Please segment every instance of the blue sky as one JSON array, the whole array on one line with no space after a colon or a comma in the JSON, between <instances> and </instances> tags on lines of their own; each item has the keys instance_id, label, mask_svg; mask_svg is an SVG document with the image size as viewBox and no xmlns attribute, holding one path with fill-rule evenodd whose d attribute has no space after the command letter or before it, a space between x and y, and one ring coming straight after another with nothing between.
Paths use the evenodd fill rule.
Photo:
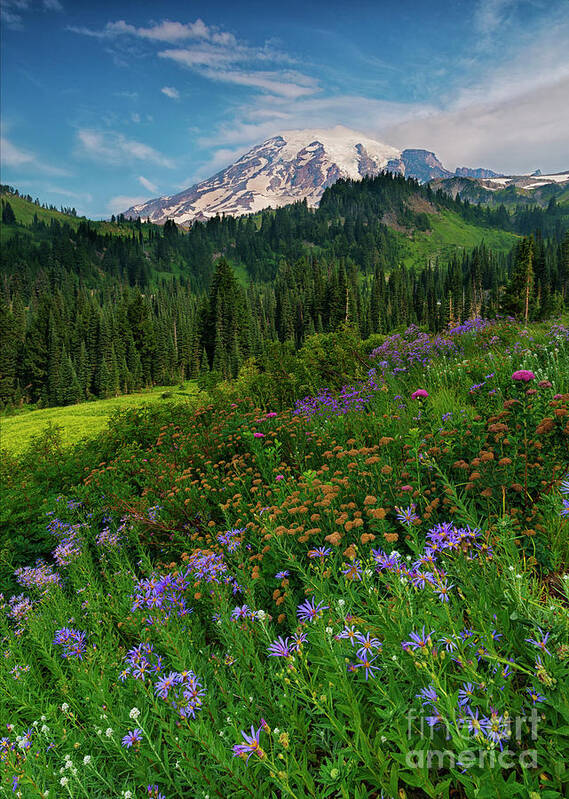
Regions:
<instances>
[{"instance_id":1,"label":"blue sky","mask_svg":"<svg viewBox=\"0 0 569 799\"><path fill-rule=\"evenodd\" d=\"M462 165L486 167L505 172L558 171L569 169L569 0L365 0L314 2L245 0L229 2L84 2L80 0L2 0L2 181L53 204L75 206L80 213L99 218L155 196L174 193L223 168L252 145L289 128L347 126L399 147L419 147L434 150L449 169Z\"/></svg>"}]
</instances>

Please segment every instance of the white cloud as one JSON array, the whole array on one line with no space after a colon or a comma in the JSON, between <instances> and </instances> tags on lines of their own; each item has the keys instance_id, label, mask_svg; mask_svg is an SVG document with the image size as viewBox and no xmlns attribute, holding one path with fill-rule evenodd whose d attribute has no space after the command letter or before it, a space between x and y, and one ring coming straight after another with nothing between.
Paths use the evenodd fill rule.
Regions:
<instances>
[{"instance_id":1,"label":"white cloud","mask_svg":"<svg viewBox=\"0 0 569 799\"><path fill-rule=\"evenodd\" d=\"M148 197L146 196L134 196L118 195L110 199L107 204L107 210L111 213L115 214L124 212L131 207L147 201Z\"/></svg>"},{"instance_id":2,"label":"white cloud","mask_svg":"<svg viewBox=\"0 0 569 799\"><path fill-rule=\"evenodd\" d=\"M168 20L164 20L149 27L137 27L122 20L114 22L108 22L102 30L95 30L85 27L68 26L68 31L97 38L115 38L122 35L127 35L152 41L174 43L191 39L203 39L226 45L235 41L234 35L221 32L216 28L207 26L199 17L195 22L183 23Z\"/></svg>"},{"instance_id":3,"label":"white cloud","mask_svg":"<svg viewBox=\"0 0 569 799\"><path fill-rule=\"evenodd\" d=\"M61 3L57 0L43 0L43 6L46 11L63 12L64 9Z\"/></svg>"},{"instance_id":4,"label":"white cloud","mask_svg":"<svg viewBox=\"0 0 569 799\"><path fill-rule=\"evenodd\" d=\"M180 98L180 92L175 88L166 86L161 89L162 93L168 97L176 100Z\"/></svg>"},{"instance_id":5,"label":"white cloud","mask_svg":"<svg viewBox=\"0 0 569 799\"><path fill-rule=\"evenodd\" d=\"M143 176L138 176L138 180L141 185L150 192L154 194L158 194L158 187L150 181Z\"/></svg>"},{"instance_id":6,"label":"white cloud","mask_svg":"<svg viewBox=\"0 0 569 799\"><path fill-rule=\"evenodd\" d=\"M43 173L47 174L63 176L69 175L69 171L43 162L37 155L29 151L24 150L16 146L3 136L0 140L0 157L3 168L30 168Z\"/></svg>"},{"instance_id":7,"label":"white cloud","mask_svg":"<svg viewBox=\"0 0 569 799\"><path fill-rule=\"evenodd\" d=\"M174 162L150 146L132 139L128 139L121 133L109 131L101 131L89 129L80 129L78 133L79 153L92 158L102 163L117 165L138 160L149 162L162 167L174 168Z\"/></svg>"}]
</instances>

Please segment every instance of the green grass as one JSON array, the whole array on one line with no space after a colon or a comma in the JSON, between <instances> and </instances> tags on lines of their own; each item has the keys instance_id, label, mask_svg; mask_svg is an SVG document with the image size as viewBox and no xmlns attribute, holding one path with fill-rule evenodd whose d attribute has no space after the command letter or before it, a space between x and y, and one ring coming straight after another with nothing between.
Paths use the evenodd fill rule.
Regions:
<instances>
[{"instance_id":1,"label":"green grass","mask_svg":"<svg viewBox=\"0 0 569 799\"><path fill-rule=\"evenodd\" d=\"M113 235L132 236L133 223L118 224L102 220L89 220L85 217L76 217L56 211L43 208L21 197L6 193L1 194L2 199L10 203L16 218L16 225L2 225L0 231L1 241L6 240L17 233L21 235L32 235L31 231L26 228L33 223L34 215L41 221L49 225L53 219L62 224L67 224L75 230L82 221L88 221L91 227L97 230L100 235L108 234ZM148 225L142 225L143 237L148 238Z\"/></svg>"},{"instance_id":2,"label":"green grass","mask_svg":"<svg viewBox=\"0 0 569 799\"><path fill-rule=\"evenodd\" d=\"M438 214L430 214L429 219L432 229L428 232L415 231L410 238L400 233L403 253L402 260L406 267L424 267L430 259L440 258L444 260L449 259L458 251L467 251L483 243L495 251L508 252L519 237L507 232L491 228L485 228L468 223L457 214L451 211L446 210Z\"/></svg>"},{"instance_id":3,"label":"green grass","mask_svg":"<svg viewBox=\"0 0 569 799\"><path fill-rule=\"evenodd\" d=\"M20 454L25 450L31 439L51 424L61 426L63 433L63 443L67 445L76 443L82 439L93 437L105 427L109 418L114 411L132 408L143 404L169 401L182 402L195 402L200 391L194 381L187 381L183 389L178 386L157 387L144 391L109 399L99 400L61 407L55 407L37 410L23 411L13 416L2 418L0 422L0 447L13 454Z\"/></svg>"}]
</instances>

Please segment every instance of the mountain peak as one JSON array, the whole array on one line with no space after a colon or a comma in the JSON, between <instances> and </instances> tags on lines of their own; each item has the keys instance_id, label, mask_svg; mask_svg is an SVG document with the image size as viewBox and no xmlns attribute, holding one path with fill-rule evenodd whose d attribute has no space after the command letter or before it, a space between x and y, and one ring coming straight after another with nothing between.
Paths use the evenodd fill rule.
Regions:
<instances>
[{"instance_id":1,"label":"mountain peak","mask_svg":"<svg viewBox=\"0 0 569 799\"><path fill-rule=\"evenodd\" d=\"M312 206L317 206L325 189L341 178L359 179L367 175L376 175L387 167L389 161L399 158L401 150L340 125L330 129L306 129L285 131L252 148L232 164L215 175L175 195L157 199L131 207L124 216L148 218L159 224L169 218L181 224L187 224L196 219L206 219L219 214L239 215L258 211L268 207L277 207L304 199Z\"/></svg>"}]
</instances>

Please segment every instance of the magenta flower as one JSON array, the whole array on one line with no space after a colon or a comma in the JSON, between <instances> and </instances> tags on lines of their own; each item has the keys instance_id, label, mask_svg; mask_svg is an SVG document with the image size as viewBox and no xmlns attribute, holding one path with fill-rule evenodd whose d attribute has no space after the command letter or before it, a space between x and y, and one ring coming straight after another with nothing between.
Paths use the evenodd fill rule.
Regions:
<instances>
[{"instance_id":1,"label":"magenta flower","mask_svg":"<svg viewBox=\"0 0 569 799\"><path fill-rule=\"evenodd\" d=\"M414 399L421 399L426 398L429 396L428 392L424 389L419 389L412 393L411 398Z\"/></svg>"},{"instance_id":2,"label":"magenta flower","mask_svg":"<svg viewBox=\"0 0 569 799\"><path fill-rule=\"evenodd\" d=\"M256 432L252 435L256 438L261 438L265 437L265 434L261 432Z\"/></svg>"},{"instance_id":3,"label":"magenta flower","mask_svg":"<svg viewBox=\"0 0 569 799\"><path fill-rule=\"evenodd\" d=\"M535 375L532 371L528 370L518 370L512 374L512 379L516 381L523 382L528 382L531 380L535 379Z\"/></svg>"}]
</instances>

